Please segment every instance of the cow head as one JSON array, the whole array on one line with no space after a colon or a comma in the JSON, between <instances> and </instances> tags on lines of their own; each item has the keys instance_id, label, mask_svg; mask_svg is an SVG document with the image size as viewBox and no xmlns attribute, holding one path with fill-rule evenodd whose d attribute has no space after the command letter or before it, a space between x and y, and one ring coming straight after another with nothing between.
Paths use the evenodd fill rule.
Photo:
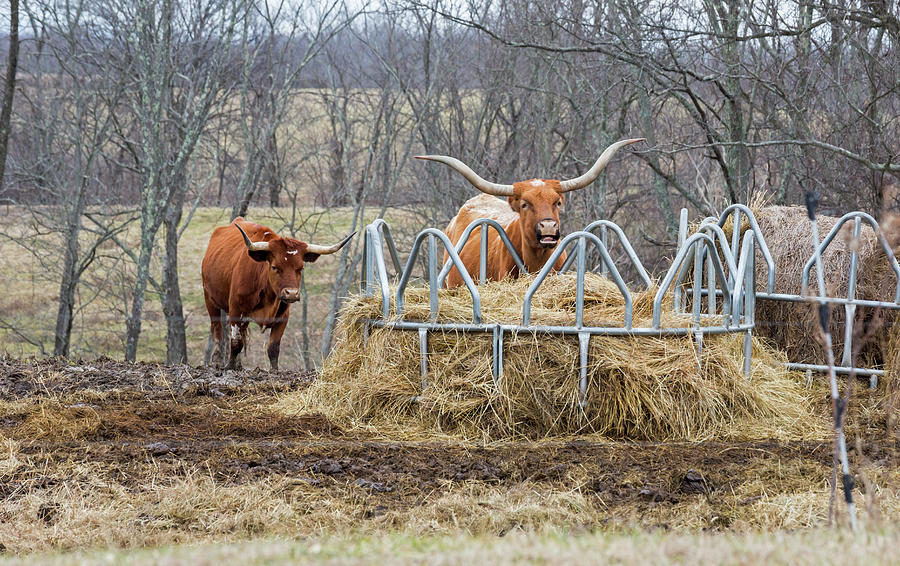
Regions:
<instances>
[{"instance_id":1,"label":"cow head","mask_svg":"<svg viewBox=\"0 0 900 566\"><path fill-rule=\"evenodd\" d=\"M276 236L268 241L252 242L246 233L236 222L234 225L241 233L248 250L248 255L255 261L268 263L267 279L270 288L280 300L290 303L300 299L300 284L302 277L302 271L306 262L315 262L320 256L334 253L341 249L353 236L355 232L347 236L340 242L331 246L322 246L306 243L295 239Z\"/></svg>"},{"instance_id":2,"label":"cow head","mask_svg":"<svg viewBox=\"0 0 900 566\"><path fill-rule=\"evenodd\" d=\"M551 248L556 246L560 238L559 212L564 202L564 193L585 187L596 179L620 147L645 140L643 138L622 140L609 146L586 173L576 178L562 181L539 179L518 182L511 185L503 185L484 180L464 163L452 157L437 155L416 156L416 158L441 162L451 167L465 177L473 186L488 194L507 198L511 208L519 214L525 244L533 248Z\"/></svg>"}]
</instances>

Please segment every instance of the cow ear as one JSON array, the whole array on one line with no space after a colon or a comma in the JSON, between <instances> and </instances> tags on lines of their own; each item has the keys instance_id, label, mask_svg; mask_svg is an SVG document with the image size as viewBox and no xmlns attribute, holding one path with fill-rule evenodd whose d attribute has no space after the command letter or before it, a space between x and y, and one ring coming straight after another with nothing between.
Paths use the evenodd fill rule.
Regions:
<instances>
[{"instance_id":1,"label":"cow ear","mask_svg":"<svg viewBox=\"0 0 900 566\"><path fill-rule=\"evenodd\" d=\"M303 255L304 262L312 263L316 261L320 256L321 255L317 253L307 252Z\"/></svg>"},{"instance_id":2,"label":"cow ear","mask_svg":"<svg viewBox=\"0 0 900 566\"><path fill-rule=\"evenodd\" d=\"M517 196L511 196L507 198L510 207L514 212L519 213L521 209L521 199Z\"/></svg>"},{"instance_id":3,"label":"cow ear","mask_svg":"<svg viewBox=\"0 0 900 566\"><path fill-rule=\"evenodd\" d=\"M255 261L259 262L263 262L268 261L269 257L269 252L267 251L252 250L248 250L248 255Z\"/></svg>"}]
</instances>

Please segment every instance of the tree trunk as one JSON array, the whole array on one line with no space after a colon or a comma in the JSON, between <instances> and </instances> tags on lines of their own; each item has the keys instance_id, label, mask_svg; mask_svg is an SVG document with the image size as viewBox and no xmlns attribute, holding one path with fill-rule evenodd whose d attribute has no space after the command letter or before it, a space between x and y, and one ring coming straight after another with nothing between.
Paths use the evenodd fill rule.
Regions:
<instances>
[{"instance_id":1,"label":"tree trunk","mask_svg":"<svg viewBox=\"0 0 900 566\"><path fill-rule=\"evenodd\" d=\"M78 238L80 230L80 218L83 206L75 206L69 214L66 230L63 236L65 243L65 250L64 261L61 279L54 339L54 356L69 356L74 313L75 294L78 280L78 265L79 249Z\"/></svg>"},{"instance_id":2,"label":"tree trunk","mask_svg":"<svg viewBox=\"0 0 900 566\"><path fill-rule=\"evenodd\" d=\"M167 325L166 338L167 364L187 363L187 353L185 323L178 274L178 255L177 246L179 237L178 228L182 216L184 191L177 191L177 196L167 209L164 221L165 237L165 254L162 279L164 292L163 307Z\"/></svg>"},{"instance_id":3,"label":"tree trunk","mask_svg":"<svg viewBox=\"0 0 900 566\"><path fill-rule=\"evenodd\" d=\"M0 109L0 189L2 189L8 148L8 143L10 132L11 112L15 89L19 45L18 26L19 4L18 0L10 0L10 25L9 46L7 70L4 86L2 105Z\"/></svg>"},{"instance_id":4,"label":"tree trunk","mask_svg":"<svg viewBox=\"0 0 900 566\"><path fill-rule=\"evenodd\" d=\"M273 131L268 139L267 150L267 155L265 161L265 181L268 186L269 192L270 207L276 207L280 206L280 197L283 187L283 182L279 170L279 160L276 133Z\"/></svg>"},{"instance_id":5,"label":"tree trunk","mask_svg":"<svg viewBox=\"0 0 900 566\"><path fill-rule=\"evenodd\" d=\"M146 228L142 226L142 239L140 253L137 264L137 273L135 281L135 289L132 301L131 312L126 320L126 333L125 356L126 361L135 362L138 344L141 331L143 307L149 276L150 261L152 256L153 234L146 233Z\"/></svg>"}]
</instances>

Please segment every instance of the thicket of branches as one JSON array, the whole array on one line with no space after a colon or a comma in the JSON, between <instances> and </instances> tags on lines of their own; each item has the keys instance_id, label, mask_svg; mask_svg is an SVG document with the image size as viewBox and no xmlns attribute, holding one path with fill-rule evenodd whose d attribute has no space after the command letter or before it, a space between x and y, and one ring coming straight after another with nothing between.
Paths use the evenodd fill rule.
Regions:
<instances>
[{"instance_id":1,"label":"thicket of branches","mask_svg":"<svg viewBox=\"0 0 900 566\"><path fill-rule=\"evenodd\" d=\"M23 250L40 258L60 286L53 354L67 355L81 286L115 286L126 304L124 357L135 359L147 290L164 304L169 362L185 360L183 308L176 270L179 240L197 205L221 206L252 217L252 206L286 206L285 231L314 239L320 212L340 206L350 211L352 230L391 208L406 210L407 230L444 225L474 189L445 168L411 161L414 153L442 153L460 158L485 177L503 183L534 177L568 178L579 175L608 143L623 137L647 137L634 156L619 157L592 187L572 194L563 219L569 230L603 217L620 223L651 264L672 245L680 206L704 216L764 192L773 203L799 203L805 190L817 190L823 197L823 213L860 209L879 215L900 196L890 189L900 174L900 16L895 2L779 0L614 1L552 0L390 0L375 4L241 0L87 0L65 3L33 0L12 4L19 21L5 77L16 89L3 103L10 113L8 152L0 202L19 206L37 234L56 238L65 254L49 258L41 247L19 237ZM304 347L308 364L330 347L335 311L358 271L360 240L345 249L330 291L330 311L318 344ZM83 274L113 244L117 252L104 254L132 265L133 281L84 281ZM140 228L137 246L119 236L130 226Z\"/></svg>"}]
</instances>

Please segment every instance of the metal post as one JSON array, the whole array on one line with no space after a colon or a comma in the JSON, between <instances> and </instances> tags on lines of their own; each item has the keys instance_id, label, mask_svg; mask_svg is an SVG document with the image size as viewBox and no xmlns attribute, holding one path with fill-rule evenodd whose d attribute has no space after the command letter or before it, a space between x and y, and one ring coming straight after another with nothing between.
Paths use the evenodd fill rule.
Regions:
<instances>
[{"instance_id":1,"label":"metal post","mask_svg":"<svg viewBox=\"0 0 900 566\"><path fill-rule=\"evenodd\" d=\"M427 386L427 372L428 368L427 363L427 328L419 328L418 331L419 339L420 361L420 373L422 390L424 391Z\"/></svg>"},{"instance_id":2,"label":"metal post","mask_svg":"<svg viewBox=\"0 0 900 566\"><path fill-rule=\"evenodd\" d=\"M437 279L437 240L434 234L429 234L428 241L428 276L430 295L430 318L431 322L436 322L438 313L438 291L439 287Z\"/></svg>"},{"instance_id":3,"label":"metal post","mask_svg":"<svg viewBox=\"0 0 900 566\"><path fill-rule=\"evenodd\" d=\"M488 238L488 225L483 225L480 229L480 247L479 270L479 284L485 285L487 268Z\"/></svg>"},{"instance_id":4,"label":"metal post","mask_svg":"<svg viewBox=\"0 0 900 566\"><path fill-rule=\"evenodd\" d=\"M861 230L861 218L856 217L853 224L852 239L850 244L851 254L849 270L849 277L847 295L848 301L854 301L856 298L856 292L858 268L858 256L856 243L859 239ZM841 365L849 368L852 364L852 356L853 326L855 317L856 307L854 303L851 302L845 305L845 317L844 340Z\"/></svg>"},{"instance_id":5,"label":"metal post","mask_svg":"<svg viewBox=\"0 0 900 566\"><path fill-rule=\"evenodd\" d=\"M586 404L588 381L588 358L590 335L588 332L578 332L579 346L579 355L580 371L579 390L580 394L579 407L585 408Z\"/></svg>"},{"instance_id":6,"label":"metal post","mask_svg":"<svg viewBox=\"0 0 900 566\"><path fill-rule=\"evenodd\" d=\"M575 327L579 328L583 327L584 293L584 284L586 265L586 238L580 237L577 242L576 252L577 256L576 263L576 316Z\"/></svg>"},{"instance_id":7,"label":"metal post","mask_svg":"<svg viewBox=\"0 0 900 566\"><path fill-rule=\"evenodd\" d=\"M492 353L493 353L492 374L495 386L499 389L502 380L503 358L503 328L497 323L493 328Z\"/></svg>"},{"instance_id":8,"label":"metal post","mask_svg":"<svg viewBox=\"0 0 900 566\"><path fill-rule=\"evenodd\" d=\"M699 326L702 296L701 294L702 286L703 253L706 248L705 242L698 242L694 249L693 270L693 294L692 298L693 302L692 314L694 324Z\"/></svg>"},{"instance_id":9,"label":"metal post","mask_svg":"<svg viewBox=\"0 0 900 566\"><path fill-rule=\"evenodd\" d=\"M608 249L608 231L606 225L601 225L601 229L600 238L604 246ZM609 277L608 276L609 269L605 262L601 262L601 275L605 277Z\"/></svg>"}]
</instances>

